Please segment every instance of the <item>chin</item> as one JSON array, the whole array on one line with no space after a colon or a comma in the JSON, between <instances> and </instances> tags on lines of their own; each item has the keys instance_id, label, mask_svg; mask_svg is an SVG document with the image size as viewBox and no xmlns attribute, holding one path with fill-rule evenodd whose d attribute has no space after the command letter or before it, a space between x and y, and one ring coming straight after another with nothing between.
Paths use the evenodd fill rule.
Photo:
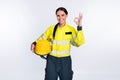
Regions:
<instances>
[{"instance_id":1,"label":"chin","mask_svg":"<svg viewBox=\"0 0 120 80\"><path fill-rule=\"evenodd\" d=\"M64 24L64 22L59 22L60 24Z\"/></svg>"}]
</instances>

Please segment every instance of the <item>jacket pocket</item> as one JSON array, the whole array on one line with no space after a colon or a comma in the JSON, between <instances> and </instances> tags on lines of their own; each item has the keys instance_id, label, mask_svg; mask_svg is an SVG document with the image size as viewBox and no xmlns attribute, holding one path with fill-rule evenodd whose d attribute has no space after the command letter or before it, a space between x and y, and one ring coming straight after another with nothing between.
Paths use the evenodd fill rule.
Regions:
<instances>
[{"instance_id":1,"label":"jacket pocket","mask_svg":"<svg viewBox=\"0 0 120 80\"><path fill-rule=\"evenodd\" d=\"M71 40L72 36L72 32L65 32L65 39L67 40Z\"/></svg>"}]
</instances>

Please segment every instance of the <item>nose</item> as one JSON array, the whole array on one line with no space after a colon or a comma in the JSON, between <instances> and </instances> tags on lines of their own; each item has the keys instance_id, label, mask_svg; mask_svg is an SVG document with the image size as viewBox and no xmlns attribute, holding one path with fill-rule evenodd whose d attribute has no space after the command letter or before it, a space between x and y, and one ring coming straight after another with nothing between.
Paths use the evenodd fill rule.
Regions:
<instances>
[{"instance_id":1,"label":"nose","mask_svg":"<svg viewBox=\"0 0 120 80\"><path fill-rule=\"evenodd\" d=\"M60 16L59 19L62 19L62 16Z\"/></svg>"}]
</instances>

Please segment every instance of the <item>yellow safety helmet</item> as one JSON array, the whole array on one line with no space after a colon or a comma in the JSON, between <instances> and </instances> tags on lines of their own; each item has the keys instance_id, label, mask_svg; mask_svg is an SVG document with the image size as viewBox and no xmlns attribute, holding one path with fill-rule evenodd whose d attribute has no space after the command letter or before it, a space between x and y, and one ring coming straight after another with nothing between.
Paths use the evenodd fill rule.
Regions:
<instances>
[{"instance_id":1,"label":"yellow safety helmet","mask_svg":"<svg viewBox=\"0 0 120 80\"><path fill-rule=\"evenodd\" d=\"M35 49L35 53L38 55L46 55L51 52L51 48L50 43L48 40L38 40L36 43Z\"/></svg>"}]
</instances>

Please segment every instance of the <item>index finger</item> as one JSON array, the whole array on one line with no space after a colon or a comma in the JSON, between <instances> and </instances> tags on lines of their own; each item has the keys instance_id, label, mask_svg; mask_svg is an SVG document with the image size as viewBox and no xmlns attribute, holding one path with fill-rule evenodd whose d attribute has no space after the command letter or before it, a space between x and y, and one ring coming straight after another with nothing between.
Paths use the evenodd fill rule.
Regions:
<instances>
[{"instance_id":1,"label":"index finger","mask_svg":"<svg viewBox=\"0 0 120 80\"><path fill-rule=\"evenodd\" d=\"M80 11L79 15L79 19L81 17L82 19L83 15Z\"/></svg>"}]
</instances>

